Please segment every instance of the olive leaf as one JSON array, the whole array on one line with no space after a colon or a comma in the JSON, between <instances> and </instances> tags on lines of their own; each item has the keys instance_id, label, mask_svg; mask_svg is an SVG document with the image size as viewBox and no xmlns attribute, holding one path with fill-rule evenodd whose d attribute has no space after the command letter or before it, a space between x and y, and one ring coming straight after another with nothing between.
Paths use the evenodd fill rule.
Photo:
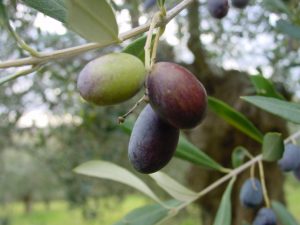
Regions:
<instances>
[{"instance_id":1,"label":"olive leaf","mask_svg":"<svg viewBox=\"0 0 300 225\"><path fill-rule=\"evenodd\" d=\"M158 202L162 202L159 199L152 191L143 181L127 170L113 163L100 160L93 160L95 161L90 161L82 164L75 168L74 171L75 172L79 174L95 177L100 178L113 180L127 185L132 187L140 191L148 196L154 200Z\"/></svg>"},{"instance_id":2,"label":"olive leaf","mask_svg":"<svg viewBox=\"0 0 300 225\"><path fill-rule=\"evenodd\" d=\"M215 219L213 225L231 225L232 215L231 192L232 194L233 185L236 179L236 177L233 177L229 183L222 197L220 205Z\"/></svg>"},{"instance_id":3,"label":"olive leaf","mask_svg":"<svg viewBox=\"0 0 300 225\"><path fill-rule=\"evenodd\" d=\"M276 161L282 158L282 157L284 150L284 144L282 136L282 134L278 133L267 133L264 137L263 141L262 150L263 160L268 161Z\"/></svg>"},{"instance_id":4,"label":"olive leaf","mask_svg":"<svg viewBox=\"0 0 300 225\"><path fill-rule=\"evenodd\" d=\"M288 121L300 124L300 104L293 103L286 101L280 100L275 98L259 96L246 96L244 97L240 97L244 100L264 110L280 117Z\"/></svg>"},{"instance_id":5,"label":"olive leaf","mask_svg":"<svg viewBox=\"0 0 300 225\"><path fill-rule=\"evenodd\" d=\"M158 172L148 175L155 180L158 185L173 197L176 199L180 201L190 201L194 200L197 196L197 193L191 190L179 183L177 181L170 177L166 174L162 172Z\"/></svg>"},{"instance_id":6,"label":"olive leaf","mask_svg":"<svg viewBox=\"0 0 300 225\"><path fill-rule=\"evenodd\" d=\"M89 41L97 42L104 45L118 42L118 27L114 13L111 7L106 0L98 1L100 0L87 0L83 1L79 0L66 0L67 14L67 19L66 21L69 28L76 32Z\"/></svg>"},{"instance_id":7,"label":"olive leaf","mask_svg":"<svg viewBox=\"0 0 300 225\"><path fill-rule=\"evenodd\" d=\"M249 120L242 114L224 102L218 99L212 97L208 97L208 105L210 110L211 110L231 125L238 129L249 136L250 137L259 142L262 143L263 136L261 132L255 127L253 123Z\"/></svg>"}]
</instances>

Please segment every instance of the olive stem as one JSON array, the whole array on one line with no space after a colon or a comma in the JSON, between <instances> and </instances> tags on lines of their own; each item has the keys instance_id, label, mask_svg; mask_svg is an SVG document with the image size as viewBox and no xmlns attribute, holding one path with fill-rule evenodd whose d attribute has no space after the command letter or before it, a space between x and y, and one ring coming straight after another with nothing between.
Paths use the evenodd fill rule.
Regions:
<instances>
[{"instance_id":1,"label":"olive stem","mask_svg":"<svg viewBox=\"0 0 300 225\"><path fill-rule=\"evenodd\" d=\"M156 60L157 50L160 36L161 36L163 29L160 27L159 27L157 32L155 38L152 51L150 68L152 68Z\"/></svg>"},{"instance_id":2,"label":"olive stem","mask_svg":"<svg viewBox=\"0 0 300 225\"><path fill-rule=\"evenodd\" d=\"M149 29L151 22L145 24L137 27L129 31L120 34L118 39L113 43L105 44L93 43L89 43L69 48L67 48L50 52L39 52L39 57L29 57L13 60L8 60L4 62L0 62L0 69L12 67L18 67L26 65L35 65L40 63L58 59L62 58L66 58L78 55L84 53L88 51L106 47L110 45L118 43L120 41L122 42L126 40L134 37L145 32ZM164 20L157 24L157 26L163 26L171 20L190 4L195 0L183 0L178 4L170 10L168 11Z\"/></svg>"},{"instance_id":3,"label":"olive stem","mask_svg":"<svg viewBox=\"0 0 300 225\"><path fill-rule=\"evenodd\" d=\"M147 36L146 42L144 47L145 53L145 67L147 71L148 72L149 72L151 68L151 46L153 33L156 26L159 21L160 17L160 11L153 16L149 30ZM158 36L158 34L156 34L156 37ZM156 40L158 38L156 38L154 39Z\"/></svg>"},{"instance_id":4,"label":"olive stem","mask_svg":"<svg viewBox=\"0 0 300 225\"><path fill-rule=\"evenodd\" d=\"M118 117L118 123L120 124L124 123L126 118L144 101L146 102L148 101L148 97L145 93L142 97L142 98L139 99L129 111L122 116Z\"/></svg>"},{"instance_id":5,"label":"olive stem","mask_svg":"<svg viewBox=\"0 0 300 225\"><path fill-rule=\"evenodd\" d=\"M263 194L265 202L267 208L270 208L270 201L269 199L267 190L266 185L264 173L264 170L262 161L260 161L258 162L259 168L260 177L261 181Z\"/></svg>"}]
</instances>

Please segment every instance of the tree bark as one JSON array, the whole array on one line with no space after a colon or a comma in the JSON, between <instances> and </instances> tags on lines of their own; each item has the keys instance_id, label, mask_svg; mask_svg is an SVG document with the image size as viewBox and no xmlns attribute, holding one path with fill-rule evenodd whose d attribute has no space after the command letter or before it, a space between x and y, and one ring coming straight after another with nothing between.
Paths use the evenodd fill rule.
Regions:
<instances>
[{"instance_id":1,"label":"tree bark","mask_svg":"<svg viewBox=\"0 0 300 225\"><path fill-rule=\"evenodd\" d=\"M263 132L278 131L287 136L287 128L285 122L240 100L239 96L254 94L254 90L251 86L248 74L237 71L226 71L219 69L217 75L210 67L202 45L200 40L199 17L198 9L199 5L198 1L194 1L188 11L189 31L190 35L188 43L189 48L195 57L194 63L190 69L197 75L206 88L209 95L213 96L226 102L245 115ZM241 145L247 148L254 156L260 152L261 145L257 143L219 118L212 112L208 110L206 118L200 126L191 131L187 131L187 135L192 142L201 149L205 151L217 161L226 167L231 167L231 153L234 148ZM218 208L221 197L227 185L225 185L209 193L197 202L201 208L202 225L212 225ZM282 201L284 200L283 185L284 178L276 163L264 163L267 187L269 192L270 198ZM238 177L234 187L232 199L233 207L233 220L232 225L240 225L244 219L251 223L256 211L244 209L239 202L239 193L240 187L244 180L251 175L248 170ZM193 165L187 176L188 182L194 190L199 191L224 175L218 172L206 170Z\"/></svg>"}]
</instances>

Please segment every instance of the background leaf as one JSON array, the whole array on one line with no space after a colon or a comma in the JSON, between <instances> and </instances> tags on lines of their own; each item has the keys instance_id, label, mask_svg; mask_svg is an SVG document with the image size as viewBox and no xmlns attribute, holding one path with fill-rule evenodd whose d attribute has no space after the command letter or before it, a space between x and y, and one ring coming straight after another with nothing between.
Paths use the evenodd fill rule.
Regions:
<instances>
[{"instance_id":1,"label":"background leaf","mask_svg":"<svg viewBox=\"0 0 300 225\"><path fill-rule=\"evenodd\" d=\"M272 11L277 11L285 13L289 15L291 14L288 8L285 3L281 0L264 0L263 3L264 6L268 9Z\"/></svg>"},{"instance_id":2,"label":"background leaf","mask_svg":"<svg viewBox=\"0 0 300 225\"><path fill-rule=\"evenodd\" d=\"M254 126L252 122L248 120L245 116L224 102L215 98L211 97L208 97L208 105L211 110L231 125L238 129L249 136L250 137L259 142L262 143L263 134Z\"/></svg>"},{"instance_id":3,"label":"background leaf","mask_svg":"<svg viewBox=\"0 0 300 225\"><path fill-rule=\"evenodd\" d=\"M276 201L272 201L272 207L276 214L282 225L299 225L299 224L296 220L292 215L292 214L288 212L284 205Z\"/></svg>"},{"instance_id":4,"label":"background leaf","mask_svg":"<svg viewBox=\"0 0 300 225\"><path fill-rule=\"evenodd\" d=\"M262 150L263 160L268 161L276 161L282 158L282 155L284 151L284 143L282 137L283 136L279 133L267 133L264 137L263 141Z\"/></svg>"},{"instance_id":5,"label":"background leaf","mask_svg":"<svg viewBox=\"0 0 300 225\"><path fill-rule=\"evenodd\" d=\"M65 5L64 0L22 0L25 4L45 14L46 15L51 17L63 23L67 22L66 21L67 10Z\"/></svg>"},{"instance_id":6,"label":"background leaf","mask_svg":"<svg viewBox=\"0 0 300 225\"><path fill-rule=\"evenodd\" d=\"M109 44L113 43L118 42L118 26L116 21L115 16L111 7L106 0L98 1L100 0L87 0L83 1L79 0L66 0L67 12L67 25L73 30L89 41L96 42L100 44Z\"/></svg>"},{"instance_id":7,"label":"background leaf","mask_svg":"<svg viewBox=\"0 0 300 225\"><path fill-rule=\"evenodd\" d=\"M215 219L213 225L231 225L232 215L232 211L231 196L233 185L235 181L235 177L233 178L232 178L227 187L222 197L220 205Z\"/></svg>"},{"instance_id":8,"label":"background leaf","mask_svg":"<svg viewBox=\"0 0 300 225\"><path fill-rule=\"evenodd\" d=\"M164 202L164 205L168 206L168 208L158 204L148 205L135 209L128 214L120 221L114 224L115 225L154 225L159 223L171 216L172 216L176 215L171 212L173 208L181 204L181 202L175 200L171 200L167 202Z\"/></svg>"},{"instance_id":9,"label":"background leaf","mask_svg":"<svg viewBox=\"0 0 300 225\"><path fill-rule=\"evenodd\" d=\"M245 159L247 156L247 154L249 154L247 149L241 146L239 146L235 148L232 153L232 164L233 168L236 168L240 166L244 163Z\"/></svg>"},{"instance_id":10,"label":"background leaf","mask_svg":"<svg viewBox=\"0 0 300 225\"><path fill-rule=\"evenodd\" d=\"M259 96L247 96L243 97L240 97L244 100L266 111L276 115L288 121L294 122L295 123L300 124L300 105L298 104L285 101L276 99L276 98L267 97Z\"/></svg>"},{"instance_id":11,"label":"background leaf","mask_svg":"<svg viewBox=\"0 0 300 225\"><path fill-rule=\"evenodd\" d=\"M204 167L207 168L222 171L226 170L223 166L218 163L190 142L182 135L181 135L179 139L179 142L176 149L175 156L182 159Z\"/></svg>"},{"instance_id":12,"label":"background leaf","mask_svg":"<svg viewBox=\"0 0 300 225\"><path fill-rule=\"evenodd\" d=\"M122 52L127 53L133 55L137 57L143 62L145 61L145 53L144 48L146 41L147 37L146 35L142 35L144 36L138 38L132 42L126 47L124 48ZM155 37L155 33L152 37L153 40Z\"/></svg>"},{"instance_id":13,"label":"background leaf","mask_svg":"<svg viewBox=\"0 0 300 225\"><path fill-rule=\"evenodd\" d=\"M113 163L99 160L94 160L96 161L90 161L82 164L75 168L74 171L79 174L95 177L113 180L127 185L132 187L140 191L148 196L154 200L158 202L160 202L159 198L155 195L152 191L144 182L127 170Z\"/></svg>"},{"instance_id":14,"label":"background leaf","mask_svg":"<svg viewBox=\"0 0 300 225\"><path fill-rule=\"evenodd\" d=\"M290 23L290 22L286 20L281 19L279 20L278 20L276 24L276 28L282 33L286 34L291 37L296 39L300 39L300 26L295 25Z\"/></svg>"},{"instance_id":15,"label":"background leaf","mask_svg":"<svg viewBox=\"0 0 300 225\"><path fill-rule=\"evenodd\" d=\"M157 172L149 175L155 180L158 185L173 197L178 200L181 201L190 201L196 198L197 197L197 193L189 189L182 185L172 178L170 177L166 174L162 172Z\"/></svg>"},{"instance_id":16,"label":"background leaf","mask_svg":"<svg viewBox=\"0 0 300 225\"><path fill-rule=\"evenodd\" d=\"M284 97L276 91L276 90L273 85L269 80L265 78L261 75L257 75L253 76L250 76L250 79L252 83L255 88L258 95L277 98L283 100L284 100Z\"/></svg>"}]
</instances>

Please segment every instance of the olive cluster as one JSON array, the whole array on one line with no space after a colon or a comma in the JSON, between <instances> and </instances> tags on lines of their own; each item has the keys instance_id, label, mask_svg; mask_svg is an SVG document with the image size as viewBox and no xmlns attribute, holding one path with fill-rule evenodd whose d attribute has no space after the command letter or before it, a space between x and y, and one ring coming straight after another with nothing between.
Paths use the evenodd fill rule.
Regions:
<instances>
[{"instance_id":1,"label":"olive cluster","mask_svg":"<svg viewBox=\"0 0 300 225\"><path fill-rule=\"evenodd\" d=\"M140 114L133 128L129 143L128 152L129 159L135 169L143 173L152 173L164 167L171 159L175 151L179 137L179 129L189 129L198 125L204 117L207 105L207 95L204 87L191 72L178 64L167 62L155 63L148 75L143 64L137 57L124 53L113 53L98 58L88 63L80 73L77 82L77 86L81 95L86 101L102 106L116 104L127 100L136 94L142 87L145 83L146 88L146 92L149 102Z\"/></svg>"},{"instance_id":2,"label":"olive cluster","mask_svg":"<svg viewBox=\"0 0 300 225\"><path fill-rule=\"evenodd\" d=\"M180 129L189 129L198 125L204 117L207 105L207 97L205 89L192 73L183 67L177 64L168 62L159 62L154 65L147 77L146 84L150 104L147 105L139 116L134 126L129 143L128 153L129 159L136 170L143 173L152 173L158 171L170 161L175 151L178 142Z\"/></svg>"},{"instance_id":3,"label":"olive cluster","mask_svg":"<svg viewBox=\"0 0 300 225\"><path fill-rule=\"evenodd\" d=\"M258 179L254 178L248 178L243 184L241 188L240 195L240 201L243 206L249 208L255 209L261 206L263 201L263 192L261 183ZM289 143L291 144L286 144L282 158L278 162L280 169L284 172L293 172L296 178L300 180L300 147L296 145ZM270 208L262 207L258 212L254 220L253 225L277 225L277 220L274 211Z\"/></svg>"},{"instance_id":4,"label":"olive cluster","mask_svg":"<svg viewBox=\"0 0 300 225\"><path fill-rule=\"evenodd\" d=\"M254 178L248 178L243 184L241 188L240 195L240 201L243 206L247 208L255 209L258 207L260 207L263 201L263 192L261 183L258 179ZM277 221L276 216L274 212L271 208L263 207L261 208L260 208L256 215L252 224L255 225L276 225Z\"/></svg>"},{"instance_id":5,"label":"olive cluster","mask_svg":"<svg viewBox=\"0 0 300 225\"><path fill-rule=\"evenodd\" d=\"M208 8L209 12L214 18L221 19L226 16L229 10L229 1L227 0L208 0L207 3ZM249 1L250 0L231 0L232 5L237 8L242 9L244 8L248 5Z\"/></svg>"}]
</instances>

